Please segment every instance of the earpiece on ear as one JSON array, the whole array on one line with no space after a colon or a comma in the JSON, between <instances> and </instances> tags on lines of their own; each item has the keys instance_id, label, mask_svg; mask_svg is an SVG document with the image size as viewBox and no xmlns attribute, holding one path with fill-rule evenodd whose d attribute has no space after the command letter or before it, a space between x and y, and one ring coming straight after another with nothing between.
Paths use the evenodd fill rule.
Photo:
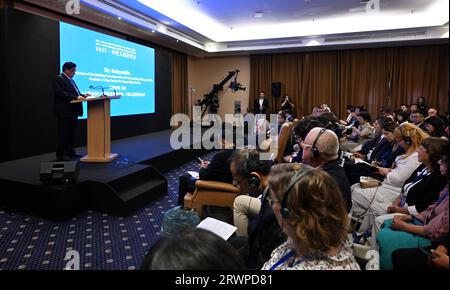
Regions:
<instances>
[{"instance_id":1,"label":"earpiece on ear","mask_svg":"<svg viewBox=\"0 0 450 290\"><path fill-rule=\"evenodd\" d=\"M261 182L259 177L255 174L251 174L250 179L249 177L248 182L251 188L258 188L260 186Z\"/></svg>"}]
</instances>

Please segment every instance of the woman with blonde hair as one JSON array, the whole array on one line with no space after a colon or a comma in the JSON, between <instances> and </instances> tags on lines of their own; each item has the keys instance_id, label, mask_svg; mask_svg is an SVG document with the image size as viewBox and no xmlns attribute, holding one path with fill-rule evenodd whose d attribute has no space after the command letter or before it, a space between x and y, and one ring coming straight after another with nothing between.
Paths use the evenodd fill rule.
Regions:
<instances>
[{"instance_id":1,"label":"woman with blonde hair","mask_svg":"<svg viewBox=\"0 0 450 290\"><path fill-rule=\"evenodd\" d=\"M368 229L372 226L375 217L385 214L387 209L400 194L404 183L421 164L418 158L418 153L417 151L422 141L429 136L415 125L410 123L404 123L395 129L393 133L399 145L403 147L406 153L397 157L391 168L386 168L378 167L377 169L379 174L386 177L379 187L362 188L359 183L352 185L352 219L357 222L361 222L361 226L360 231L364 231Z\"/></svg>"},{"instance_id":2,"label":"woman with blonde hair","mask_svg":"<svg viewBox=\"0 0 450 290\"><path fill-rule=\"evenodd\" d=\"M288 236L288 240L273 251L270 258L263 266L262 270L329 270L333 269L350 270L358 270L359 266L356 262L351 248L351 244L347 239L348 221L347 210L338 186L333 178L324 171L300 164L280 164L272 167L269 178L269 184L271 192L271 201L273 210L280 226L284 232Z\"/></svg>"}]
</instances>

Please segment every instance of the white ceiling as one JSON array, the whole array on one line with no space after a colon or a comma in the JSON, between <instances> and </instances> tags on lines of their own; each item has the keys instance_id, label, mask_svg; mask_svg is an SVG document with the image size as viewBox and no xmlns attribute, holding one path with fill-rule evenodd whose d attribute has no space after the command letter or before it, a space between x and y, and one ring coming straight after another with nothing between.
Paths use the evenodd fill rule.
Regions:
<instances>
[{"instance_id":1,"label":"white ceiling","mask_svg":"<svg viewBox=\"0 0 450 290\"><path fill-rule=\"evenodd\" d=\"M231 54L250 52L310 50L343 47L377 46L390 43L398 43L435 41L448 42L449 0L81 0L82 5L81 14L74 17L87 19L92 10L116 20L121 23L136 27L136 31L147 31L153 41L161 39L172 46L171 39L177 48L190 47L206 54ZM48 0L25 0L34 3L46 3ZM255 12L263 12L263 17L255 18ZM65 6L66 0L52 0ZM46 7L53 9L53 5L47 4Z\"/></svg>"},{"instance_id":2,"label":"white ceiling","mask_svg":"<svg viewBox=\"0 0 450 290\"><path fill-rule=\"evenodd\" d=\"M235 0L138 0L138 2L184 26L197 32L217 42L241 41L279 38L349 33L437 26L445 24L448 20L449 0L372 0L368 1L352 0L327 1L323 0L282 0L247 0L243 1ZM263 17L255 19L254 14L258 11L263 12Z\"/></svg>"}]
</instances>

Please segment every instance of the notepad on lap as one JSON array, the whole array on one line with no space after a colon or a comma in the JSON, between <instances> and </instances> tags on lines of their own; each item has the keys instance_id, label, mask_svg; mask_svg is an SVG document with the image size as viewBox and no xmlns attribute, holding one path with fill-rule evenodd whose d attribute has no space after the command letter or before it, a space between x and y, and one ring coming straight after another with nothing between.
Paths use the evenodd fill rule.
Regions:
<instances>
[{"instance_id":1,"label":"notepad on lap","mask_svg":"<svg viewBox=\"0 0 450 290\"><path fill-rule=\"evenodd\" d=\"M354 158L355 162L355 164L359 163L363 163L372 167L376 167L375 166L359 158Z\"/></svg>"},{"instance_id":2,"label":"notepad on lap","mask_svg":"<svg viewBox=\"0 0 450 290\"><path fill-rule=\"evenodd\" d=\"M209 231L219 236L225 240L228 240L231 236L237 229L238 228L234 226L216 219L209 217L205 219L201 222L201 223L197 225L197 228L201 228Z\"/></svg>"}]
</instances>

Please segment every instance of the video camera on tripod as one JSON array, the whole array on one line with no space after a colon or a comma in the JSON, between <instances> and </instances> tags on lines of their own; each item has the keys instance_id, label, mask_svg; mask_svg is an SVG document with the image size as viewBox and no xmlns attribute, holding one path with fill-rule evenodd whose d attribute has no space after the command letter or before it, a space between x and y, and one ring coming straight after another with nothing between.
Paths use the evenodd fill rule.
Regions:
<instances>
[{"instance_id":1,"label":"video camera on tripod","mask_svg":"<svg viewBox=\"0 0 450 290\"><path fill-rule=\"evenodd\" d=\"M212 89L209 93L204 95L204 99L200 102L199 106L204 107L201 117L202 118L209 109L209 114L217 114L219 105L218 94L219 91L223 90L224 85L234 76L234 80L231 82L230 87L233 93L239 90L245 90L246 88L241 85L237 80L237 76L240 70L236 69L236 70L228 72L228 75L218 84L214 84Z\"/></svg>"}]
</instances>

